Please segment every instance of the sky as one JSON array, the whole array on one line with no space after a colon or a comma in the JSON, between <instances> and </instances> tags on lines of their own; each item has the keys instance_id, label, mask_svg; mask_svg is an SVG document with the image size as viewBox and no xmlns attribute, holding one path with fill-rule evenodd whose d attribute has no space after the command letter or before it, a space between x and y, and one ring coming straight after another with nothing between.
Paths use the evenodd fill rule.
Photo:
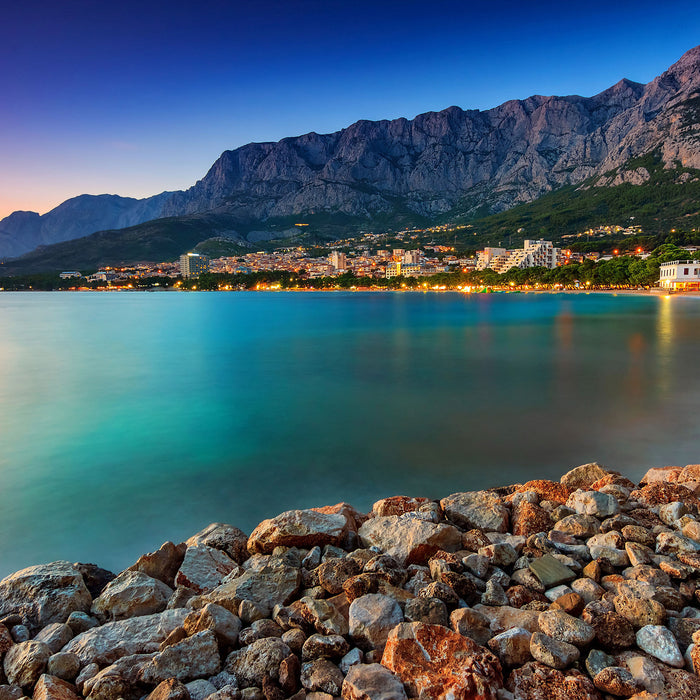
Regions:
<instances>
[{"instance_id":1,"label":"sky","mask_svg":"<svg viewBox=\"0 0 700 700\"><path fill-rule=\"evenodd\" d=\"M537 94L596 94L624 77L647 83L700 42L700 3L682 0L669 3L590 0L586 3L503 1L499 2L359 0L338 2L333 0L168 0L119 0L32 0L5 4L0 11L0 219L15 210L48 211L66 199L84 193L146 197L163 191L187 188L203 176L222 151L254 141L272 141L313 131L327 134L359 120L408 117L457 105L465 109L489 109L507 100Z\"/></svg>"}]
</instances>

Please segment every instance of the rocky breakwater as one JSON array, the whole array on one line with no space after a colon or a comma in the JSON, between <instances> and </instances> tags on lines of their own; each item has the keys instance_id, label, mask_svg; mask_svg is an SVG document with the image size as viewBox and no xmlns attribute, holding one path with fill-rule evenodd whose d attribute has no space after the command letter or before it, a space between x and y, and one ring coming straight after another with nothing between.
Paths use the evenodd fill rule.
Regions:
<instances>
[{"instance_id":1,"label":"rocky breakwater","mask_svg":"<svg viewBox=\"0 0 700 700\"><path fill-rule=\"evenodd\" d=\"M402 700L406 698L469 700L607 700L614 698L689 700L700 695L700 465L651 469L639 485L595 463L573 468L557 482L541 480L478 492L457 493L437 501L424 498L392 497L375 503L371 512L363 515L348 505L287 512L261 523L249 537L231 525L214 524L182 544L167 543L116 576L92 564L55 563L27 568L0 581L0 700L140 700L333 700Z\"/></svg>"}]
</instances>

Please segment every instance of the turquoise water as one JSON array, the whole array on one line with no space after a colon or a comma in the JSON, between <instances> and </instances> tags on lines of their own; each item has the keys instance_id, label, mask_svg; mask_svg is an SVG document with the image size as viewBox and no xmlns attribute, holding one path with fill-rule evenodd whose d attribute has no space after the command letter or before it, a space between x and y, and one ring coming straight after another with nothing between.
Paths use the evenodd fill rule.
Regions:
<instances>
[{"instance_id":1,"label":"turquoise water","mask_svg":"<svg viewBox=\"0 0 700 700\"><path fill-rule=\"evenodd\" d=\"M0 576L34 563L59 559L94 562L117 571L168 539L179 541L213 521L227 521L249 531L258 521L286 509L347 501L365 510L379 497L402 493L436 497L457 491L559 475L577 464L596 459L635 477L654 465L700 463L700 299L558 294L479 295L402 293L126 293L0 293Z\"/></svg>"}]
</instances>

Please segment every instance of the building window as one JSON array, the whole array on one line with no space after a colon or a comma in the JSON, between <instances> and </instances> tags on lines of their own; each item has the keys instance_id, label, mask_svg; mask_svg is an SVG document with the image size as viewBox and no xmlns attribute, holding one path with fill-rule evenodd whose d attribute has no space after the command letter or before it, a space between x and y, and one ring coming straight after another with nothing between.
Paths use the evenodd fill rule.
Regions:
<instances>
[{"instance_id":1,"label":"building window","mask_svg":"<svg viewBox=\"0 0 700 700\"><path fill-rule=\"evenodd\" d=\"M688 275L689 273L689 268L684 268L684 275Z\"/></svg>"}]
</instances>

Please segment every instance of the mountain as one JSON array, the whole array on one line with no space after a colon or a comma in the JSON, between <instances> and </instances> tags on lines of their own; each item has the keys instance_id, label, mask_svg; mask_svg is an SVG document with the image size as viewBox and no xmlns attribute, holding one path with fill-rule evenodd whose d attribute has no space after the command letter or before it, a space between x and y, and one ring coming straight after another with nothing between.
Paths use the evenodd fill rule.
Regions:
<instances>
[{"instance_id":1,"label":"mountain","mask_svg":"<svg viewBox=\"0 0 700 700\"><path fill-rule=\"evenodd\" d=\"M100 230L123 228L161 217L163 213L163 205L173 193L165 192L159 195L143 199L128 198L115 195L83 195L67 200L41 217L37 212L16 211L0 221L0 257L15 257L41 246L83 237Z\"/></svg>"},{"instance_id":2,"label":"mountain","mask_svg":"<svg viewBox=\"0 0 700 700\"><path fill-rule=\"evenodd\" d=\"M678 185L695 177L694 170L700 167L700 53L698 46L646 86L626 79L595 96L534 97L510 101L488 111L465 111L456 106L410 119L360 121L336 133L321 135L312 133L271 143L254 143L223 153L201 180L187 190L150 198L161 219L138 225L124 233L125 246L119 247L120 231L110 232L112 261L133 259L134 240L143 237L137 248L155 250L146 239L172 236L180 217L203 239L223 234L243 241L251 233L272 239L298 221L311 221L318 231L339 236L351 230L419 224L450 216L468 219L504 211L564 187L579 188L651 185L649 169L634 164L644 155L657 154L663 169L682 165ZM18 229L34 226L36 220L14 214L0 224L16 216ZM103 246L106 237L85 239L85 246ZM70 217L61 232L68 239ZM50 259L50 250L41 252L42 261Z\"/></svg>"}]
</instances>

